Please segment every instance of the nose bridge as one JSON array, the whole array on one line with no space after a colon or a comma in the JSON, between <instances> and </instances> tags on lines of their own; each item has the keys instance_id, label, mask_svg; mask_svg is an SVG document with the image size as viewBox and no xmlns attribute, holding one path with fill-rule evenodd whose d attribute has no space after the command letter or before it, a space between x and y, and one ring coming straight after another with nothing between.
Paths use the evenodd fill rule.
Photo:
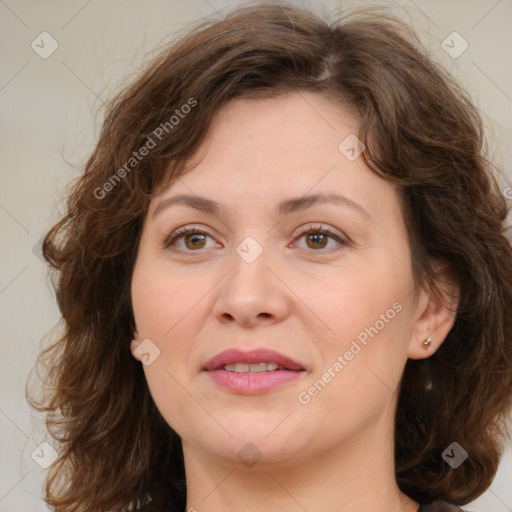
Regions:
<instances>
[{"instance_id":1,"label":"nose bridge","mask_svg":"<svg viewBox=\"0 0 512 512\"><path fill-rule=\"evenodd\" d=\"M230 279L232 284L236 287L240 287L245 290L247 296L251 295L250 291L255 294L262 291L266 285L268 271L267 266L270 262L270 249L268 246L264 248L253 236L248 236L236 247L232 259L233 268Z\"/></svg>"},{"instance_id":2,"label":"nose bridge","mask_svg":"<svg viewBox=\"0 0 512 512\"><path fill-rule=\"evenodd\" d=\"M260 321L280 321L288 314L288 300L283 285L270 270L272 263L272 252L269 246L264 248L253 236L247 236L234 250L231 261L232 269L227 275L216 303L215 312L218 318L223 321L227 320L236 321L247 325Z\"/></svg>"}]
</instances>

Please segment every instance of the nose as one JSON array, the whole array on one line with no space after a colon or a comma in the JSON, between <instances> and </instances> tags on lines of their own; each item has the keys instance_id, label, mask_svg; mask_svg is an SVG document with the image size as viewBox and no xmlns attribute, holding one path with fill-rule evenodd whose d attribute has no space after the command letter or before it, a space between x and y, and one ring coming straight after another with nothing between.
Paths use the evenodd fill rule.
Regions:
<instances>
[{"instance_id":1,"label":"nose","mask_svg":"<svg viewBox=\"0 0 512 512\"><path fill-rule=\"evenodd\" d=\"M254 327L258 325L269 325L283 321L289 314L290 302L286 286L276 275L276 271L271 268L272 264L266 256L266 250L251 264L234 252L232 269L221 282L221 288L214 307L215 317L222 323L237 323L245 327Z\"/></svg>"}]
</instances>

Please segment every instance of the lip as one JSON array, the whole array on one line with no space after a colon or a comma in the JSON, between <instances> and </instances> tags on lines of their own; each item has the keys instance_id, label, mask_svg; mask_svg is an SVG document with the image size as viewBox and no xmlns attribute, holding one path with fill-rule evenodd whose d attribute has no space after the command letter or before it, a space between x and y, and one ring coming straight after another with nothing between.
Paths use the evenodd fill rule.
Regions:
<instances>
[{"instance_id":1,"label":"lip","mask_svg":"<svg viewBox=\"0 0 512 512\"><path fill-rule=\"evenodd\" d=\"M224 389L237 394L250 395L260 394L273 390L301 377L306 373L304 366L300 363L284 355L269 349L257 349L249 351L244 351L237 349L232 349L221 352L207 361L202 369L212 380L215 384ZM223 370L224 365L239 363L258 363L263 361L276 363L283 368L278 370L258 373L240 373Z\"/></svg>"},{"instance_id":2,"label":"lip","mask_svg":"<svg viewBox=\"0 0 512 512\"><path fill-rule=\"evenodd\" d=\"M267 362L273 362L281 366L287 370L294 371L304 370L304 367L298 362L271 349L257 349L249 351L244 351L237 349L229 349L216 355L205 363L203 370L207 371L218 370L227 364L242 363L258 363L262 361Z\"/></svg>"}]
</instances>

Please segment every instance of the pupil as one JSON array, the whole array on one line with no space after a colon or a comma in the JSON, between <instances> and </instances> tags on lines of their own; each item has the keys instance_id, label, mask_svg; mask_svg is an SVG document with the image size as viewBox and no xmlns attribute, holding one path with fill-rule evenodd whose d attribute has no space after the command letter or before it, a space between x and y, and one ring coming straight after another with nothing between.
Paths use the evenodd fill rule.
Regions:
<instances>
[{"instance_id":1,"label":"pupil","mask_svg":"<svg viewBox=\"0 0 512 512\"><path fill-rule=\"evenodd\" d=\"M310 235L312 243L315 244L320 244L322 248L323 247L326 245L322 242L325 242L325 235L320 233L316 233L318 234L312 234Z\"/></svg>"},{"instance_id":2,"label":"pupil","mask_svg":"<svg viewBox=\"0 0 512 512\"><path fill-rule=\"evenodd\" d=\"M200 234L192 234L194 235L189 235L187 238L187 246L189 242L190 244L193 248L201 247L201 241L204 241L204 235ZM198 245L197 241L198 242L200 243Z\"/></svg>"}]
</instances>

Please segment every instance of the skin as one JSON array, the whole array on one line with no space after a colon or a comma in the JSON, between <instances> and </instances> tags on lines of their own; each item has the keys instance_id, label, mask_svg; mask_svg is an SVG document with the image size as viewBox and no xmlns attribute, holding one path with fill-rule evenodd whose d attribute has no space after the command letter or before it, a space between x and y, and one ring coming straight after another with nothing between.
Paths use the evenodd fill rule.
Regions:
<instances>
[{"instance_id":1,"label":"skin","mask_svg":"<svg viewBox=\"0 0 512 512\"><path fill-rule=\"evenodd\" d=\"M438 348L453 325L453 318L440 300L414 282L406 229L396 189L365 167L362 157L350 162L337 148L341 141L357 130L357 119L319 94L299 92L270 99L236 99L217 112L210 134L201 148L199 163L152 199L143 229L132 281L132 300L137 329L131 347L134 358L140 341L150 338L161 354L144 369L150 392L165 420L182 437L187 479L187 510L219 512L228 510L267 511L416 511L419 504L400 493L395 481L393 426L399 382L408 358L427 358ZM259 395L247 396L220 389L200 368L210 358L228 348L272 348L302 363L307 371L291 383ZM366 213L345 204L323 203L282 216L275 209L281 200L322 192L339 194L358 204ZM337 374L332 364L350 348L352 342L366 328L372 326L397 302L402 308ZM160 202L179 194L192 194L216 200L225 210L217 216L176 203L152 215ZM235 250L250 235L264 250L254 262L248 264ZM185 225L208 232L206 238L183 237L165 248L166 237ZM334 376L306 405L297 399L330 368ZM236 456L247 442L262 458L250 467ZM347 243L306 234L311 225L328 229ZM429 348L421 344L428 337L433 339Z\"/></svg>"}]
</instances>

